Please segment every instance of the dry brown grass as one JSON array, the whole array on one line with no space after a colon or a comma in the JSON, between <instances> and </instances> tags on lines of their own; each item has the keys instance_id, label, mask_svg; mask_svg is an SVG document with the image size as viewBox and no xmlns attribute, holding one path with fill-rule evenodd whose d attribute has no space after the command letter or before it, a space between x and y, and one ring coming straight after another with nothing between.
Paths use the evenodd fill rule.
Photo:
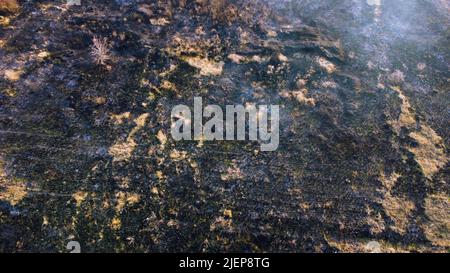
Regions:
<instances>
[{"instance_id":1,"label":"dry brown grass","mask_svg":"<svg viewBox=\"0 0 450 273\"><path fill-rule=\"evenodd\" d=\"M237 20L238 15L238 11L237 7L232 4L229 4L228 1L222 0L211 0L209 4L210 6L210 12L213 19L213 20L218 21L224 23L232 23Z\"/></svg>"},{"instance_id":2,"label":"dry brown grass","mask_svg":"<svg viewBox=\"0 0 450 273\"><path fill-rule=\"evenodd\" d=\"M447 248L450 247L450 221L449 217L450 213L450 199L448 195L442 194L436 194L434 195L430 195L426 198L425 203L425 209L428 221L422 226L425 234L428 239L435 245L445 247Z\"/></svg>"},{"instance_id":3,"label":"dry brown grass","mask_svg":"<svg viewBox=\"0 0 450 273\"><path fill-rule=\"evenodd\" d=\"M196 10L199 14L209 14L213 20L217 23L226 25L230 25L236 22L243 22L250 25L258 21L258 18L263 17L267 15L268 10L262 8L262 6L258 4L258 0L235 1L231 0L194 0L197 5ZM180 8L183 5L179 4Z\"/></svg>"},{"instance_id":4,"label":"dry brown grass","mask_svg":"<svg viewBox=\"0 0 450 273\"><path fill-rule=\"evenodd\" d=\"M415 112L408 99L399 87L391 87L396 92L401 100L401 113L398 120L389 121L394 130L399 134L402 127L413 131L408 135L415 140L419 144L415 147L408 147L408 150L412 152L415 156L416 161L418 162L422 169L422 170L426 177L431 179L438 171L445 167L449 159L444 149L443 139L430 127L426 123L422 123L420 129L416 129Z\"/></svg>"},{"instance_id":5,"label":"dry brown grass","mask_svg":"<svg viewBox=\"0 0 450 273\"><path fill-rule=\"evenodd\" d=\"M115 161L126 161L130 159L137 145L136 141L135 141L134 137L137 132L144 127L149 114L147 113L143 114L135 119L134 122L136 125L130 132L126 141L118 142L109 148L109 154L113 156Z\"/></svg>"},{"instance_id":6,"label":"dry brown grass","mask_svg":"<svg viewBox=\"0 0 450 273\"><path fill-rule=\"evenodd\" d=\"M8 178L5 172L4 167L4 162L0 160L0 200L5 201L13 205L18 204L27 194L26 185L25 181L18 179L12 179Z\"/></svg>"},{"instance_id":7,"label":"dry brown grass","mask_svg":"<svg viewBox=\"0 0 450 273\"><path fill-rule=\"evenodd\" d=\"M416 208L413 202L405 198L399 197L395 197L388 193L383 200L383 206L384 210L393 222L393 224L390 228L396 232L403 235L406 231L409 223L409 219Z\"/></svg>"},{"instance_id":8,"label":"dry brown grass","mask_svg":"<svg viewBox=\"0 0 450 273\"><path fill-rule=\"evenodd\" d=\"M416 160L420 165L426 177L431 179L435 173L444 168L448 161L448 158L445 152L444 148L443 139L431 128L425 125L421 127L421 131L411 132L410 135L419 145L416 147L411 147L409 150L415 154Z\"/></svg>"},{"instance_id":9,"label":"dry brown grass","mask_svg":"<svg viewBox=\"0 0 450 273\"><path fill-rule=\"evenodd\" d=\"M17 12L20 8L20 6L17 0L0 0L0 11L15 12Z\"/></svg>"}]
</instances>

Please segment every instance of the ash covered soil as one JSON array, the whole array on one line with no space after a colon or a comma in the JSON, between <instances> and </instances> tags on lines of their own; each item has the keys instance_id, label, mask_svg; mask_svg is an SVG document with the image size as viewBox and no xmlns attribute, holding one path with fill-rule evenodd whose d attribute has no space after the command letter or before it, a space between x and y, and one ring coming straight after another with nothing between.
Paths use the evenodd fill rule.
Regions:
<instances>
[{"instance_id":1,"label":"ash covered soil","mask_svg":"<svg viewBox=\"0 0 450 273\"><path fill-rule=\"evenodd\" d=\"M67 252L68 241L79 241L83 252L367 252L376 240L383 252L448 252L450 248L449 150L450 140L450 64L450 8L447 1L435 0L248 1L244 0L98 1L81 0L81 5L67 6L64 1L18 1L0 1L0 252ZM203 97L204 104L280 104L280 146L275 152L260 152L260 143L253 141L173 141L170 132L172 107L178 104L192 105L194 96Z\"/></svg>"}]
</instances>

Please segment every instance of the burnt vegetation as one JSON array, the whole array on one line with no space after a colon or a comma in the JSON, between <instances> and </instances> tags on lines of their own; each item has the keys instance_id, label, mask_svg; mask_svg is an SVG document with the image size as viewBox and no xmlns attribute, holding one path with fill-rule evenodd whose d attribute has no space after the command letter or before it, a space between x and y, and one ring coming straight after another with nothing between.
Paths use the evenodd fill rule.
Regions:
<instances>
[{"instance_id":1,"label":"burnt vegetation","mask_svg":"<svg viewBox=\"0 0 450 273\"><path fill-rule=\"evenodd\" d=\"M261 252L343 252L368 251L367 242L379 241L384 252L447 252L450 246L449 219L448 94L448 39L400 39L402 44L390 43L376 32L382 29L375 7L362 2L361 9L353 10L354 1L298 1L298 6L277 6L269 1L245 0L118 0L82 1L82 6L71 6L53 1L0 1L0 252L65 252L68 241L80 241L83 252L207 252L230 251ZM170 135L170 110L177 104L191 105L193 96L202 96L206 104L278 104L282 107L279 150L261 154L258 142L174 142ZM445 36L445 30L434 27L449 21L437 8L428 8L421 18L432 25L435 36ZM389 1L386 12L399 10L398 1ZM422 40L434 42L421 47ZM397 32L388 37L399 38ZM430 27L425 23L415 27Z\"/></svg>"}]
</instances>

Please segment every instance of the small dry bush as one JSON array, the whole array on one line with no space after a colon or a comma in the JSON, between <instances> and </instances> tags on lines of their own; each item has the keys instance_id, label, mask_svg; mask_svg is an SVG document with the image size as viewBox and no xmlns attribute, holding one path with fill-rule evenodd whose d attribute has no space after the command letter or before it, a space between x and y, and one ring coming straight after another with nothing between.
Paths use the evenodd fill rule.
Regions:
<instances>
[{"instance_id":1,"label":"small dry bush","mask_svg":"<svg viewBox=\"0 0 450 273\"><path fill-rule=\"evenodd\" d=\"M111 59L110 52L110 44L109 44L107 39L94 36L93 39L93 44L91 47L91 55L97 64L106 65L109 60Z\"/></svg>"}]
</instances>

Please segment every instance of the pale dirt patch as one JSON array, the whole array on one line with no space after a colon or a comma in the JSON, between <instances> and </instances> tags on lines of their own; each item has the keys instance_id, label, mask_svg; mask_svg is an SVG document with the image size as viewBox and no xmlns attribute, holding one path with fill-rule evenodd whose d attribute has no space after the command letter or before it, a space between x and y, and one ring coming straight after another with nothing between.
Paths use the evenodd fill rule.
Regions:
<instances>
[{"instance_id":1,"label":"pale dirt patch","mask_svg":"<svg viewBox=\"0 0 450 273\"><path fill-rule=\"evenodd\" d=\"M163 26L170 24L170 21L168 19L164 18L158 18L156 19L150 19L150 22L152 25Z\"/></svg>"},{"instance_id":2,"label":"pale dirt patch","mask_svg":"<svg viewBox=\"0 0 450 273\"><path fill-rule=\"evenodd\" d=\"M12 81L18 81L20 78L23 72L22 70L13 70L9 69L4 71L4 76L7 80Z\"/></svg>"},{"instance_id":3,"label":"pale dirt patch","mask_svg":"<svg viewBox=\"0 0 450 273\"><path fill-rule=\"evenodd\" d=\"M314 98L309 98L305 95L307 95L307 91L306 89L302 89L304 90L296 91L292 92L293 97L299 102L310 106L315 106L315 102Z\"/></svg>"},{"instance_id":4,"label":"pale dirt patch","mask_svg":"<svg viewBox=\"0 0 450 273\"><path fill-rule=\"evenodd\" d=\"M326 59L322 57L317 57L316 59L316 63L329 74L331 74L335 72L337 68L336 68L335 64L334 64Z\"/></svg>"},{"instance_id":5,"label":"pale dirt patch","mask_svg":"<svg viewBox=\"0 0 450 273\"><path fill-rule=\"evenodd\" d=\"M280 53L277 55L278 60L281 62L287 62L289 61L288 57L287 57L284 55Z\"/></svg>"},{"instance_id":6,"label":"pale dirt patch","mask_svg":"<svg viewBox=\"0 0 450 273\"><path fill-rule=\"evenodd\" d=\"M191 66L200 70L200 74L204 76L218 76L222 74L223 70L224 63L222 62L217 62L210 60L206 58L194 57L185 57L184 60Z\"/></svg>"},{"instance_id":7,"label":"pale dirt patch","mask_svg":"<svg viewBox=\"0 0 450 273\"><path fill-rule=\"evenodd\" d=\"M332 81L325 81L321 83L321 85L323 88L332 89L336 89L337 87L337 86L336 82Z\"/></svg>"},{"instance_id":8,"label":"pale dirt patch","mask_svg":"<svg viewBox=\"0 0 450 273\"><path fill-rule=\"evenodd\" d=\"M46 51L42 51L38 53L37 56L38 58L43 59L47 58L51 56L50 52Z\"/></svg>"},{"instance_id":9,"label":"pale dirt patch","mask_svg":"<svg viewBox=\"0 0 450 273\"><path fill-rule=\"evenodd\" d=\"M362 240L354 239L349 239L347 238L343 240L339 238L333 238L330 236L325 236L325 239L329 245L336 248L340 251L346 253L369 253L373 252L373 248L370 247L371 244L375 244L379 249L375 252L386 253L404 253L417 252L421 253L423 252L428 253L429 251L427 247L423 245L415 245L413 244L409 245L393 244L387 241L382 240L376 241L370 241L367 239Z\"/></svg>"},{"instance_id":10,"label":"pale dirt patch","mask_svg":"<svg viewBox=\"0 0 450 273\"><path fill-rule=\"evenodd\" d=\"M313 107L315 106L315 102L314 98L306 96L308 95L308 91L305 87L304 89L292 91L289 91L285 90L281 91L279 95L284 98L289 99L293 99L302 104L304 104Z\"/></svg>"},{"instance_id":11,"label":"pale dirt patch","mask_svg":"<svg viewBox=\"0 0 450 273\"><path fill-rule=\"evenodd\" d=\"M229 59L234 63L239 64L245 61L246 58L243 56L236 54L233 53L228 55L228 59Z\"/></svg>"}]
</instances>

